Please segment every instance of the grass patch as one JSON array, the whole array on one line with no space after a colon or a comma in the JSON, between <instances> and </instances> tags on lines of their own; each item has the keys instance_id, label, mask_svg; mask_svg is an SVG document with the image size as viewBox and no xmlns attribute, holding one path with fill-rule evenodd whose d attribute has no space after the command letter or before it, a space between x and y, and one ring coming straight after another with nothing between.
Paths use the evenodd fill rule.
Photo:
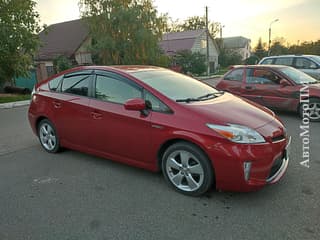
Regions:
<instances>
[{"instance_id":1,"label":"grass patch","mask_svg":"<svg viewBox=\"0 0 320 240\"><path fill-rule=\"evenodd\" d=\"M218 72L217 71L216 75L223 75L230 69L228 68L220 68Z\"/></svg>"},{"instance_id":2,"label":"grass patch","mask_svg":"<svg viewBox=\"0 0 320 240\"><path fill-rule=\"evenodd\" d=\"M18 101L29 100L31 99L31 95L29 94L24 95L12 94L0 94L0 104L3 103L14 102Z\"/></svg>"}]
</instances>

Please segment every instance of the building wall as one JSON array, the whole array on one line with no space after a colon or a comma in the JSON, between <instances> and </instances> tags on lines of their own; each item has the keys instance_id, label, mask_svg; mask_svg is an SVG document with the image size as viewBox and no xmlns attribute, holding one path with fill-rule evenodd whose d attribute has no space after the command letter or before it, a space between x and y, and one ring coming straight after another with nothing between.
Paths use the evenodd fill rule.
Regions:
<instances>
[{"instance_id":1,"label":"building wall","mask_svg":"<svg viewBox=\"0 0 320 240\"><path fill-rule=\"evenodd\" d=\"M89 48L91 44L91 38L87 38L78 49L75 53L75 59L78 65L85 65L92 64L92 58L91 54L89 50Z\"/></svg>"},{"instance_id":2,"label":"building wall","mask_svg":"<svg viewBox=\"0 0 320 240\"><path fill-rule=\"evenodd\" d=\"M219 54L217 49L212 39L212 38L209 37L209 64L215 69L211 69L211 71L217 70L216 69L218 65L218 58ZM207 53L206 44L206 34L205 32L202 34L196 39L194 44L191 50L193 52L199 52L204 55L208 54Z\"/></svg>"}]
</instances>

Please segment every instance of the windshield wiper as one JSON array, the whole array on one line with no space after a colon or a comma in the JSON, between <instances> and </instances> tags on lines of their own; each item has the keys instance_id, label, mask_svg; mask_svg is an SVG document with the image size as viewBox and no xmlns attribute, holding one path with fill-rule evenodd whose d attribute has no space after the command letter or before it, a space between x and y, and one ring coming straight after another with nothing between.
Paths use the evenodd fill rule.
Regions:
<instances>
[{"instance_id":1,"label":"windshield wiper","mask_svg":"<svg viewBox=\"0 0 320 240\"><path fill-rule=\"evenodd\" d=\"M201 101L196 98L186 98L184 99L177 99L176 102L187 102L188 103L194 101Z\"/></svg>"},{"instance_id":2,"label":"windshield wiper","mask_svg":"<svg viewBox=\"0 0 320 240\"><path fill-rule=\"evenodd\" d=\"M225 91L217 91L219 92L209 93L208 94L195 98L189 98L181 99L177 99L176 102L186 102L188 103L194 101L201 101L206 99L213 98L220 96L225 93L223 92Z\"/></svg>"},{"instance_id":3,"label":"windshield wiper","mask_svg":"<svg viewBox=\"0 0 320 240\"><path fill-rule=\"evenodd\" d=\"M224 94L224 91L219 91L217 92L211 93L201 96L197 98L198 100L207 99L210 97L214 98L215 97L222 96L220 95Z\"/></svg>"}]
</instances>

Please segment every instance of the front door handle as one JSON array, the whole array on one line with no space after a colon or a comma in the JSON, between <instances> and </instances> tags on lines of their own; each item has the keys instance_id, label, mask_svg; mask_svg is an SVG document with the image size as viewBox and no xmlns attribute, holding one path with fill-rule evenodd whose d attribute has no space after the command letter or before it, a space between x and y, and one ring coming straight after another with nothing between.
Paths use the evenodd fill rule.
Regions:
<instances>
[{"instance_id":1,"label":"front door handle","mask_svg":"<svg viewBox=\"0 0 320 240\"><path fill-rule=\"evenodd\" d=\"M91 112L91 115L93 119L98 120L98 119L102 119L102 114L98 112Z\"/></svg>"}]
</instances>

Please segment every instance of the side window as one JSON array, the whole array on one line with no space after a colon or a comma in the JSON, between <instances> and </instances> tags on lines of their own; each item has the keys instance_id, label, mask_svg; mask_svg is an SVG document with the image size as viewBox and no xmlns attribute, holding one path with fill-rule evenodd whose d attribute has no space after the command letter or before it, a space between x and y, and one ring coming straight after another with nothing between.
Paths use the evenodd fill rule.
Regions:
<instances>
[{"instance_id":1,"label":"side window","mask_svg":"<svg viewBox=\"0 0 320 240\"><path fill-rule=\"evenodd\" d=\"M62 83L62 89L61 87L62 92L74 94L84 96L88 96L88 91L90 83L91 75L75 75L71 76L65 76Z\"/></svg>"},{"instance_id":2,"label":"side window","mask_svg":"<svg viewBox=\"0 0 320 240\"><path fill-rule=\"evenodd\" d=\"M296 58L296 60L295 67L299 69L313 69L317 68L316 64L310 60L305 58Z\"/></svg>"},{"instance_id":3,"label":"side window","mask_svg":"<svg viewBox=\"0 0 320 240\"><path fill-rule=\"evenodd\" d=\"M145 97L146 103L149 104L149 108L153 111L157 112L170 113L172 112L168 106L167 106L163 103L156 97L150 93L148 92L146 92Z\"/></svg>"},{"instance_id":4,"label":"side window","mask_svg":"<svg viewBox=\"0 0 320 240\"><path fill-rule=\"evenodd\" d=\"M275 63L277 65L281 65L292 66L293 64L293 58L291 57L284 57L282 58L276 58Z\"/></svg>"},{"instance_id":5,"label":"side window","mask_svg":"<svg viewBox=\"0 0 320 240\"><path fill-rule=\"evenodd\" d=\"M97 75L96 80L95 93L95 97L100 100L123 104L124 103L128 100L134 98L141 98L142 96L142 91L138 88L124 81L107 76Z\"/></svg>"},{"instance_id":6,"label":"side window","mask_svg":"<svg viewBox=\"0 0 320 240\"><path fill-rule=\"evenodd\" d=\"M238 81L242 81L243 77L243 69L236 69L232 71L229 74L224 77L224 80Z\"/></svg>"},{"instance_id":7,"label":"side window","mask_svg":"<svg viewBox=\"0 0 320 240\"><path fill-rule=\"evenodd\" d=\"M279 84L281 79L280 77L271 71L262 69L247 69L246 75L246 83L251 84L270 84L272 85Z\"/></svg>"},{"instance_id":8,"label":"side window","mask_svg":"<svg viewBox=\"0 0 320 240\"><path fill-rule=\"evenodd\" d=\"M58 77L57 77L53 79L50 81L49 80L48 86L49 84L49 89L52 91L57 91L58 88L61 81L63 77L63 75Z\"/></svg>"},{"instance_id":9,"label":"side window","mask_svg":"<svg viewBox=\"0 0 320 240\"><path fill-rule=\"evenodd\" d=\"M273 60L275 59L271 58L267 58L269 59L265 59L261 64L268 64L268 65L273 63Z\"/></svg>"}]
</instances>

